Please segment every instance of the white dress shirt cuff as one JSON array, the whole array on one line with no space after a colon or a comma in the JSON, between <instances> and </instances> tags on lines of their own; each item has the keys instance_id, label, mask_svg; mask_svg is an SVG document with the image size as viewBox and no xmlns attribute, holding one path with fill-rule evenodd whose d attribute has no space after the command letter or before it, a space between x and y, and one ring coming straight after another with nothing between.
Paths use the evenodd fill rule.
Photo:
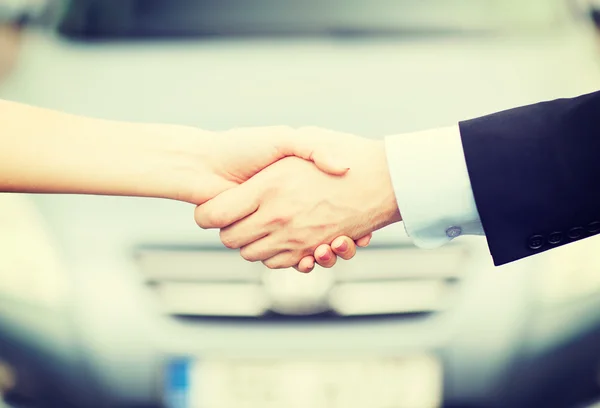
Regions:
<instances>
[{"instance_id":1,"label":"white dress shirt cuff","mask_svg":"<svg viewBox=\"0 0 600 408\"><path fill-rule=\"evenodd\" d=\"M462 147L459 126L450 127L385 137L386 153L393 186L406 231L416 246L423 248L434 248L442 246L460 235L484 235L483 230L475 203Z\"/></svg>"}]
</instances>

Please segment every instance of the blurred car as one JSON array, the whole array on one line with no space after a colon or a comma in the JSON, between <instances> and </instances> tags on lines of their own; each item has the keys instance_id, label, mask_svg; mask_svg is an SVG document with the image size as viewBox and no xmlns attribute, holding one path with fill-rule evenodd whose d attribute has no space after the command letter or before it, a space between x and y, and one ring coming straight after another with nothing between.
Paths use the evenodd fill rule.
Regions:
<instances>
[{"instance_id":1,"label":"blurred car","mask_svg":"<svg viewBox=\"0 0 600 408\"><path fill-rule=\"evenodd\" d=\"M232 407L341 407L398 408L577 407L600 399L600 262L595 238L495 269L482 237L461 238L439 250L424 251L413 248L400 223L377 232L370 247L360 251L354 260L304 276L292 271L274 271L242 260L236 252L222 249L216 232L199 230L193 222L191 206L177 202L116 197L1 194L0 199L0 388L12 407ZM368 1L286 2L194 1L133 1L68 1L55 29L26 30L18 69L0 90L3 98L79 114L120 120L177 123L218 130L234 127L277 124L320 126L375 137L433 127L517 105L588 92L600 86L599 58L592 27L574 18L563 1Z\"/></svg>"}]
</instances>

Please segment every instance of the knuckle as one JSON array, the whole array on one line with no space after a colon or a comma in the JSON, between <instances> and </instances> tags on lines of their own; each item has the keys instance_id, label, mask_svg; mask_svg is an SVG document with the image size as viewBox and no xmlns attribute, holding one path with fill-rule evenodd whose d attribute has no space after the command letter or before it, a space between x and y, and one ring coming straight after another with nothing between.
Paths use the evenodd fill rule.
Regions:
<instances>
[{"instance_id":1,"label":"knuckle","mask_svg":"<svg viewBox=\"0 0 600 408\"><path fill-rule=\"evenodd\" d=\"M291 219L292 220L291 216L287 215L276 215L270 218L269 224L274 226L281 227L285 226L290 223Z\"/></svg>"},{"instance_id":2,"label":"knuckle","mask_svg":"<svg viewBox=\"0 0 600 408\"><path fill-rule=\"evenodd\" d=\"M270 260L265 260L267 261L262 261L263 265L270 269L276 269L276 266L274 262Z\"/></svg>"},{"instance_id":3,"label":"knuckle","mask_svg":"<svg viewBox=\"0 0 600 408\"><path fill-rule=\"evenodd\" d=\"M208 227L205 222L205 221L202 217L196 216L195 217L195 221L197 226L203 229L207 229Z\"/></svg>"},{"instance_id":4,"label":"knuckle","mask_svg":"<svg viewBox=\"0 0 600 408\"><path fill-rule=\"evenodd\" d=\"M221 230L219 234L220 235L220 239L224 246L230 249L237 249L238 245L236 240L228 231L222 230Z\"/></svg>"},{"instance_id":5,"label":"knuckle","mask_svg":"<svg viewBox=\"0 0 600 408\"><path fill-rule=\"evenodd\" d=\"M222 237L221 241L224 246L229 249L237 249L235 243L227 239L223 239Z\"/></svg>"},{"instance_id":6,"label":"knuckle","mask_svg":"<svg viewBox=\"0 0 600 408\"><path fill-rule=\"evenodd\" d=\"M242 247L240 250L240 254L243 259L250 262L255 262L261 260L258 253L247 247Z\"/></svg>"},{"instance_id":7,"label":"knuckle","mask_svg":"<svg viewBox=\"0 0 600 408\"><path fill-rule=\"evenodd\" d=\"M263 262L263 263L267 268L272 269L282 269L283 267L281 261L276 259L268 259L264 261Z\"/></svg>"},{"instance_id":8,"label":"knuckle","mask_svg":"<svg viewBox=\"0 0 600 408\"><path fill-rule=\"evenodd\" d=\"M201 228L206 229L210 228L210 220L209 216L206 211L205 211L200 207L198 207L195 212L194 217L196 224Z\"/></svg>"},{"instance_id":9,"label":"knuckle","mask_svg":"<svg viewBox=\"0 0 600 408\"><path fill-rule=\"evenodd\" d=\"M305 247L316 246L320 244L321 239L317 231L311 228L301 228L296 230L295 235L296 239L302 243Z\"/></svg>"},{"instance_id":10,"label":"knuckle","mask_svg":"<svg viewBox=\"0 0 600 408\"><path fill-rule=\"evenodd\" d=\"M279 267L282 268L291 268L298 265L300 261L300 257L291 254L283 258L279 261Z\"/></svg>"},{"instance_id":11,"label":"knuckle","mask_svg":"<svg viewBox=\"0 0 600 408\"><path fill-rule=\"evenodd\" d=\"M292 212L286 209L276 208L272 212L268 219L267 224L271 226L280 227L278 228L284 227L288 225L292 222L294 218ZM272 189L277 189L280 188L276 186Z\"/></svg>"},{"instance_id":12,"label":"knuckle","mask_svg":"<svg viewBox=\"0 0 600 408\"><path fill-rule=\"evenodd\" d=\"M216 228L221 227L224 219L223 215L215 211L199 211L196 215L196 221L199 226L205 229L210 228Z\"/></svg>"},{"instance_id":13,"label":"knuckle","mask_svg":"<svg viewBox=\"0 0 600 408\"><path fill-rule=\"evenodd\" d=\"M303 228L298 228L294 225L291 225L286 232L287 237L286 241L289 246L301 251L302 251L307 255L312 255L314 251L321 243L318 237L316 237L315 233L309 229ZM287 222L291 224L295 220L291 219Z\"/></svg>"},{"instance_id":14,"label":"knuckle","mask_svg":"<svg viewBox=\"0 0 600 408\"><path fill-rule=\"evenodd\" d=\"M294 258L295 259L291 259L286 262L283 267L286 268L290 268L295 267L299 264L299 260Z\"/></svg>"}]
</instances>

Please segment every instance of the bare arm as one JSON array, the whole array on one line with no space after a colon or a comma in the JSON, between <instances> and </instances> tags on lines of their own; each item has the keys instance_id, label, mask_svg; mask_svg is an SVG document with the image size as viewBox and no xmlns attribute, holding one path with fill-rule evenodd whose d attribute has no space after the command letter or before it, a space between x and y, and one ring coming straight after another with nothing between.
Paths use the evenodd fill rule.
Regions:
<instances>
[{"instance_id":1,"label":"bare arm","mask_svg":"<svg viewBox=\"0 0 600 408\"><path fill-rule=\"evenodd\" d=\"M122 123L81 117L0 100L0 192L65 193L140 196L180 199L202 196L202 191L189 191L204 186L210 189L215 181L202 159L208 153L210 133L179 126Z\"/></svg>"}]
</instances>

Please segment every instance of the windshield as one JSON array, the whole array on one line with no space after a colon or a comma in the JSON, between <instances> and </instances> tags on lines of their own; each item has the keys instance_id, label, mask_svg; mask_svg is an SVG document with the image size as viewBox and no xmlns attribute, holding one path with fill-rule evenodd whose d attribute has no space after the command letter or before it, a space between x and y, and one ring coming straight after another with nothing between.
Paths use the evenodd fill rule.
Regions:
<instances>
[{"instance_id":1,"label":"windshield","mask_svg":"<svg viewBox=\"0 0 600 408\"><path fill-rule=\"evenodd\" d=\"M302 0L184 0L174 1L152 0L71 0L60 26L61 33L67 36L98 39L133 37L208 36L280 36L284 35L319 36L331 35L344 36L428 34L440 33L444 34L483 31L514 30L519 27L529 27L550 26L565 17L558 5L565 2L550 0L529 0L525 2L517 0Z\"/></svg>"}]
</instances>

